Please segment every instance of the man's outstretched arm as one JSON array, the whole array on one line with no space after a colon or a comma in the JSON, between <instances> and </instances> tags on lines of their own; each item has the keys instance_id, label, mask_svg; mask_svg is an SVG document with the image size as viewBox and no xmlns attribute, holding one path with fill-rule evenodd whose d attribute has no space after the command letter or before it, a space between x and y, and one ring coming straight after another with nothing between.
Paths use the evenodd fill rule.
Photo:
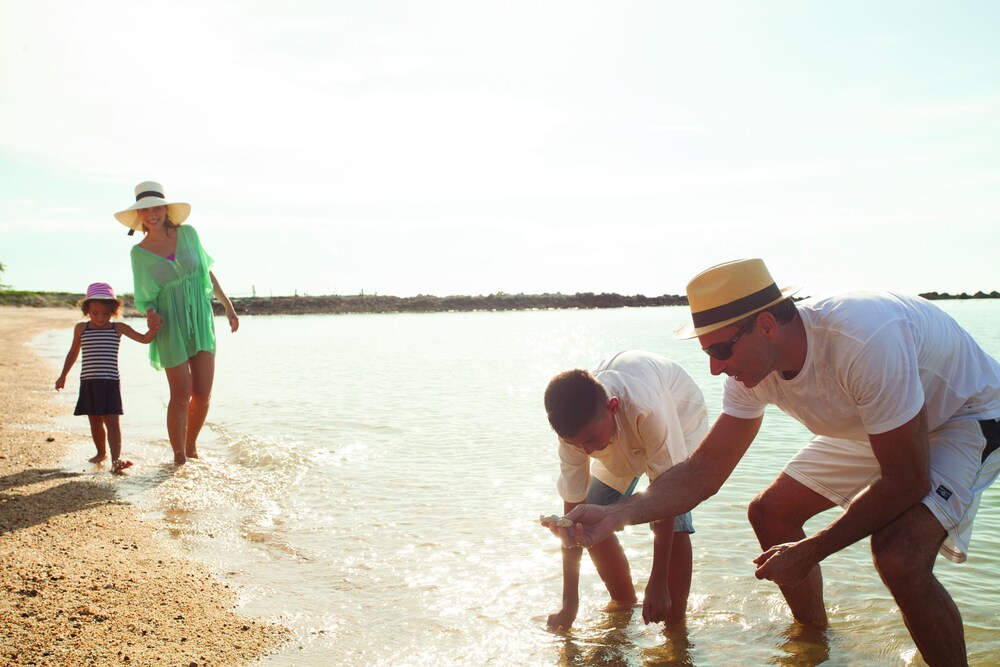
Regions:
<instances>
[{"instance_id":1,"label":"man's outstretched arm","mask_svg":"<svg viewBox=\"0 0 1000 667\"><path fill-rule=\"evenodd\" d=\"M576 525L562 530L563 543L567 546L578 545L591 546L603 540L626 525L636 525L686 513L718 491L742 458L758 432L763 418L742 419L721 413L702 442L689 459L671 468L658 477L644 492L609 506L580 505L567 515Z\"/></svg>"}]
</instances>

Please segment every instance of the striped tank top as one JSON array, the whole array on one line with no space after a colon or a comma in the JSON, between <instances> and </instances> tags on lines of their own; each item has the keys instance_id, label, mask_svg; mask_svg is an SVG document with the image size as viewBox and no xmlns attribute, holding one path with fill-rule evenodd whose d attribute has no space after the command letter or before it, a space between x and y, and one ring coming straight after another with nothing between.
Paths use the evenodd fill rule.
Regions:
<instances>
[{"instance_id":1,"label":"striped tank top","mask_svg":"<svg viewBox=\"0 0 1000 667\"><path fill-rule=\"evenodd\" d=\"M106 329L91 329L89 322L81 335L82 363L80 380L103 379L119 380L118 364L118 355L120 339L113 325Z\"/></svg>"}]
</instances>

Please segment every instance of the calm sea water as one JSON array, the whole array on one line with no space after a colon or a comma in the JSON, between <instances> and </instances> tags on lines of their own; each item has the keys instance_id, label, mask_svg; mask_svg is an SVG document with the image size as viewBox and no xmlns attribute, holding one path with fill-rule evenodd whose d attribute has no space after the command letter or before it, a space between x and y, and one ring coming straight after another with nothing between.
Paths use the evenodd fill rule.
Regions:
<instances>
[{"instance_id":1,"label":"calm sea water","mask_svg":"<svg viewBox=\"0 0 1000 667\"><path fill-rule=\"evenodd\" d=\"M825 638L798 636L776 586L755 580L751 560L760 552L744 515L747 504L808 437L800 426L776 411L768 413L760 436L721 492L695 510L695 569L686 630L665 634L661 626L644 626L640 610L606 612L607 593L585 557L580 615L571 633L548 632L544 619L560 602L560 544L536 523L538 515L560 512L555 445L540 401L551 375L569 367L588 367L627 347L654 351L681 362L703 387L712 414L720 407L721 380L710 376L706 359L694 342L673 340L669 333L687 317L683 307L590 311L245 317L238 334L229 335L221 321L214 403L201 444L202 459L175 471L165 436L166 378L147 366L144 346L122 339L125 455L137 463L127 477L111 478L106 467L85 463L93 445L73 450L65 467L106 480L154 519L177 548L208 563L240 592L242 613L277 619L296 632L289 649L264 661L269 666L348 664L409 665L668 665L920 665L895 604L872 568L866 541L830 557L823 564L831 628ZM980 666L1000 662L1000 488L993 487L982 504L968 563L956 566L940 558L936 572L953 594L964 618L971 660ZM1000 357L1000 301L938 302L964 324L993 355ZM651 564L652 539L645 526L627 528L622 538L640 595ZM72 337L69 329L42 335L34 344L58 370ZM62 427L82 436L88 432L84 418L65 417ZM71 416L77 388L74 380L58 399ZM835 516L827 512L809 525L814 530Z\"/></svg>"}]
</instances>

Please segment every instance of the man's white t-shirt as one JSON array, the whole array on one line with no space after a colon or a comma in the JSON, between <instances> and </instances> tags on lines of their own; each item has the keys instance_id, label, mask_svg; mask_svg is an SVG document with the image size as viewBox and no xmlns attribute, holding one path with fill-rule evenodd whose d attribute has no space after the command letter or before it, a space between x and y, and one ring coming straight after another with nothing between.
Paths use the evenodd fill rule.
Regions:
<instances>
[{"instance_id":1,"label":"man's white t-shirt","mask_svg":"<svg viewBox=\"0 0 1000 667\"><path fill-rule=\"evenodd\" d=\"M680 365L661 356L641 351L625 351L602 363L593 373L609 397L619 398L619 407L615 419L617 432L607 447L588 456L584 450L559 439L559 455L562 468L557 490L565 501L577 503L585 500L590 487L591 475L620 492L625 492L634 478L646 473L651 481L677 463L686 459L700 443L708 429L707 409L701 390L690 376Z\"/></svg>"},{"instance_id":2,"label":"man's white t-shirt","mask_svg":"<svg viewBox=\"0 0 1000 667\"><path fill-rule=\"evenodd\" d=\"M723 413L746 419L762 416L765 406L772 403L817 435L866 441L869 434L885 433L910 421L925 404L930 432L953 418L997 419L1000 415L1000 364L982 350L972 337L950 316L923 298L865 290L797 304L807 338L807 354L802 370L788 381L775 371L751 390L729 376L724 384Z\"/></svg>"}]
</instances>

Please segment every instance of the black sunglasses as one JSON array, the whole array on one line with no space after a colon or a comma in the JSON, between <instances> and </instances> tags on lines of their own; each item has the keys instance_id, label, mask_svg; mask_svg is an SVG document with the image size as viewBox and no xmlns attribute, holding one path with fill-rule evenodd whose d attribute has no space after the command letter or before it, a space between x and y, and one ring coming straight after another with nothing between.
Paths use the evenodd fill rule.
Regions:
<instances>
[{"instance_id":1,"label":"black sunglasses","mask_svg":"<svg viewBox=\"0 0 1000 667\"><path fill-rule=\"evenodd\" d=\"M708 355L718 360L727 360L732 356L734 344L738 341L741 336L753 329L757 318L752 318L747 324L740 328L732 338L727 341L716 343L702 349Z\"/></svg>"}]
</instances>

